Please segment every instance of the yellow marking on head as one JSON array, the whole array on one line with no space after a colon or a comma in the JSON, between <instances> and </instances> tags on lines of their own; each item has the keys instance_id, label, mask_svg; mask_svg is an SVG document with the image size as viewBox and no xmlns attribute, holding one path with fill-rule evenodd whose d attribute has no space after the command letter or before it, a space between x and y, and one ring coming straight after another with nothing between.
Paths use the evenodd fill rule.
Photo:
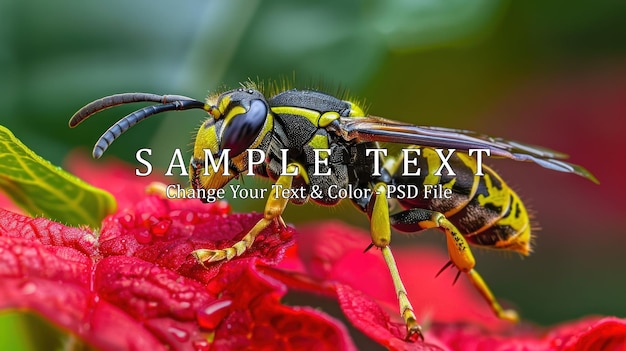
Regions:
<instances>
[{"instance_id":1,"label":"yellow marking on head","mask_svg":"<svg viewBox=\"0 0 626 351\"><path fill-rule=\"evenodd\" d=\"M219 96L218 94L210 94L205 100L205 105L203 109L208 112L210 116L212 116L214 120L218 120L221 116L221 112L222 113L216 105L218 100Z\"/></svg>"},{"instance_id":2,"label":"yellow marking on head","mask_svg":"<svg viewBox=\"0 0 626 351\"><path fill-rule=\"evenodd\" d=\"M194 145L193 157L201 160L205 160L205 149L214 155L218 153L219 149L215 125L209 118L211 125L207 128L205 128L204 124L199 128ZM230 175L226 176L222 175L224 171L224 165L222 164L217 172L213 172L211 165L205 165L205 170L199 176L199 181L203 189L216 189L222 187L237 175ZM206 167L209 167L209 175L205 175L204 173L207 169ZM191 180L194 174L190 171L189 175Z\"/></svg>"},{"instance_id":3,"label":"yellow marking on head","mask_svg":"<svg viewBox=\"0 0 626 351\"><path fill-rule=\"evenodd\" d=\"M221 114L223 114L226 109L229 105L231 101L231 96L229 95L227 95L223 97L222 98L219 102L219 104L217 107Z\"/></svg>"},{"instance_id":4,"label":"yellow marking on head","mask_svg":"<svg viewBox=\"0 0 626 351\"><path fill-rule=\"evenodd\" d=\"M204 159L204 149L209 149L215 153L218 151L219 147L217 140L217 133L215 129L215 126L211 121L212 125L206 129L203 123L198 130L195 140L194 146L194 150L193 154L195 158Z\"/></svg>"},{"instance_id":5,"label":"yellow marking on head","mask_svg":"<svg viewBox=\"0 0 626 351\"><path fill-rule=\"evenodd\" d=\"M232 119L241 114L243 114L247 112L244 107L240 106L235 106L229 110L227 115L225 116L224 117L224 122L220 131L220 135L223 135L225 128L229 125L232 120ZM223 117L223 113L222 111L222 115Z\"/></svg>"}]
</instances>

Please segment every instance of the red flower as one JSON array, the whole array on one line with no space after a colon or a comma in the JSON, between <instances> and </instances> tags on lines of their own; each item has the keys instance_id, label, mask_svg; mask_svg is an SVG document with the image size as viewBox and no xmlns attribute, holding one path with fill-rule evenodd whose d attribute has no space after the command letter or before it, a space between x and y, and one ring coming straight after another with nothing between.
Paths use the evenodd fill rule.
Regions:
<instances>
[{"instance_id":1,"label":"red flower","mask_svg":"<svg viewBox=\"0 0 626 351\"><path fill-rule=\"evenodd\" d=\"M391 282L379 251L362 252L369 242L367 233L334 222L301 229L294 246L294 230L275 225L263 232L251 248L239 258L202 267L188 254L195 249L227 247L237 240L261 217L257 214L231 214L224 203L204 204L196 200L167 200L141 194L148 181L134 176L131 170L115 174L120 168L109 166L95 170L93 164L83 168L80 160L73 159L78 175L114 193L118 199L119 211L105 219L100 232L68 227L42 218L34 219L0 209L0 277L4 285L0 293L0 307L32 310L99 349L157 350L161 349L192 350L282 349L356 350L344 324L314 307L285 305L280 302L288 289L315 292L337 300L345 316L353 326L378 343L393 350L512 349L565 350L601 349L617 350L626 348L626 321L614 318L594 318L557 327L547 331L524 325L512 327L493 318L482 300L465 283L451 288L449 280L432 278L447 258L430 250L395 250L396 258L418 315L431 322L425 332L426 343L404 341L404 327L397 315L397 304Z\"/></svg>"}]
</instances>

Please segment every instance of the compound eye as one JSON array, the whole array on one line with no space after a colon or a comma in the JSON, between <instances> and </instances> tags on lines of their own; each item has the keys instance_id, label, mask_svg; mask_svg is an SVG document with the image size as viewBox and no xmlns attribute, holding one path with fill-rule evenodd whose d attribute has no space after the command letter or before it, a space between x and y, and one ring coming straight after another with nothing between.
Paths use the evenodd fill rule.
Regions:
<instances>
[{"instance_id":1,"label":"compound eye","mask_svg":"<svg viewBox=\"0 0 626 351\"><path fill-rule=\"evenodd\" d=\"M221 145L223 149L230 149L230 155L234 156L238 155L247 149L256 139L260 133L266 120L268 111L265 103L261 100L256 99L251 101L249 109L244 113L238 115L232 118L226 127L222 137Z\"/></svg>"}]
</instances>

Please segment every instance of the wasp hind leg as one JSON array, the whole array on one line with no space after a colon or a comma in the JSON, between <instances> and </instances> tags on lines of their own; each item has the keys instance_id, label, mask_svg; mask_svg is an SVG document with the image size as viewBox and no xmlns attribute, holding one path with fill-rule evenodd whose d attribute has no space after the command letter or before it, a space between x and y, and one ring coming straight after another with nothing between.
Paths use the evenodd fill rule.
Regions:
<instances>
[{"instance_id":1,"label":"wasp hind leg","mask_svg":"<svg viewBox=\"0 0 626 351\"><path fill-rule=\"evenodd\" d=\"M390 272L398 300L400 309L400 313L405 323L407 332L406 340L414 340L418 337L423 340L423 336L421 327L418 323L412 306L401 278L389 245L391 238L391 229L388 204L387 201L387 185L383 183L378 183L367 208L367 212L370 217L370 228L372 244L380 248L387 266Z\"/></svg>"},{"instance_id":2,"label":"wasp hind leg","mask_svg":"<svg viewBox=\"0 0 626 351\"><path fill-rule=\"evenodd\" d=\"M291 189L293 177L302 176L303 168L295 164L289 164L285 173L298 175L283 175L279 177L272 189L268 197L264 211L264 217L258 221L252 229L239 241L228 248L222 249L200 249L196 250L191 253L199 263L203 264L225 260L229 260L234 257L242 255L245 251L251 247L259 233L276 220L285 227L285 224L281 216L289 200L289 198L276 193L280 189Z\"/></svg>"},{"instance_id":3,"label":"wasp hind leg","mask_svg":"<svg viewBox=\"0 0 626 351\"><path fill-rule=\"evenodd\" d=\"M415 208L396 213L390 217L391 226L403 232L414 232L430 228L441 228L446 235L447 247L451 262L462 272L466 274L472 284L480 293L487 302L494 313L500 318L514 322L518 322L518 315L516 311L503 309L497 301L489 288L480 275L474 268L475 264L475 260L468 244L464 237L454 225L441 213L425 209Z\"/></svg>"}]
</instances>

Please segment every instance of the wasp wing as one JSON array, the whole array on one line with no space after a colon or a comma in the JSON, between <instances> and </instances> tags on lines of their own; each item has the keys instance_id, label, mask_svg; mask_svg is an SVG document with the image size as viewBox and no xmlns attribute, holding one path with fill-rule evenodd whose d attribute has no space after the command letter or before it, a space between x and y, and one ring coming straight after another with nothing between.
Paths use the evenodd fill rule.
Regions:
<instances>
[{"instance_id":1,"label":"wasp wing","mask_svg":"<svg viewBox=\"0 0 626 351\"><path fill-rule=\"evenodd\" d=\"M547 148L526 144L497 137L492 137L471 131L436 127L417 126L409 124L377 117L348 117L339 119L339 134L348 141L365 142L386 142L407 144L437 148L452 148L461 150L478 149L489 149L491 156L504 157L519 161L529 161L534 162L546 168L558 171L577 174L596 182L596 178L583 167L565 162L559 159L567 158L567 155Z\"/></svg>"}]
</instances>

